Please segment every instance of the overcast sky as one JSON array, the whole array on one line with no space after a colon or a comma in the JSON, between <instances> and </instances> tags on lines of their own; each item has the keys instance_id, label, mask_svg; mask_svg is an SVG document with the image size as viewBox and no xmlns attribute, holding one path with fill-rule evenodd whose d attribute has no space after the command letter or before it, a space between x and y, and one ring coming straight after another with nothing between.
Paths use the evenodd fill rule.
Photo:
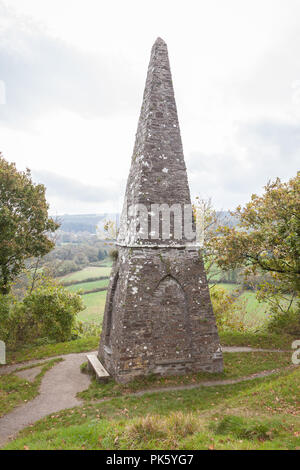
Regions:
<instances>
[{"instance_id":1,"label":"overcast sky","mask_svg":"<svg viewBox=\"0 0 300 470\"><path fill-rule=\"evenodd\" d=\"M35 181L46 184L52 214L113 212L121 209L139 114L151 47L157 36L163 37L168 46L189 181L193 196L211 197L216 209L231 209L248 201L252 192L260 193L268 180L277 177L286 180L295 175L299 168L300 122L300 2L296 0L285 2L281 0L186 0L137 0L0 0L0 101L5 89L6 103L0 105L0 150L9 161L14 161L19 169L31 168Z\"/></svg>"}]
</instances>

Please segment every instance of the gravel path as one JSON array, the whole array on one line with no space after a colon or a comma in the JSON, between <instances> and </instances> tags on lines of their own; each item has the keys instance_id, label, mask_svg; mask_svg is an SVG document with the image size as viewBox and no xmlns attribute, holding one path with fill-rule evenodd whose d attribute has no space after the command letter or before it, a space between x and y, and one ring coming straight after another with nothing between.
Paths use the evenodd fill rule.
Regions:
<instances>
[{"instance_id":1,"label":"gravel path","mask_svg":"<svg viewBox=\"0 0 300 470\"><path fill-rule=\"evenodd\" d=\"M17 434L22 429L48 415L59 411L63 409L70 408L80 405L83 402L77 398L76 394L81 391L87 389L90 383L90 377L86 374L80 373L80 365L86 361L86 353L80 353L78 354L71 354L63 356L64 360L51 368L44 376L40 388L40 393L37 397L23 405L16 408L11 412L0 418L0 447ZM36 363L42 361L34 361ZM17 367L21 367L19 363Z\"/></svg>"},{"instance_id":2,"label":"gravel path","mask_svg":"<svg viewBox=\"0 0 300 470\"><path fill-rule=\"evenodd\" d=\"M137 396L141 396L147 393L165 392L172 391L176 391L193 389L203 387L210 387L224 385L230 385L238 383L268 376L276 373L283 370L282 368L280 369L275 369L267 371L264 371L247 376L234 379L213 380L209 381L204 381L200 383L184 385L165 387L149 389L136 392L131 395ZM287 370L293 366L289 366L283 369Z\"/></svg>"},{"instance_id":3,"label":"gravel path","mask_svg":"<svg viewBox=\"0 0 300 470\"><path fill-rule=\"evenodd\" d=\"M17 433L24 428L50 414L55 413L61 410L81 405L84 402L76 397L77 393L88 388L90 383L90 375L80 373L80 365L86 361L86 352L57 356L65 360L55 365L44 375L40 388L40 393L37 397L0 418L0 447L16 436ZM250 380L260 377L264 377L275 373L277 369L275 370L262 372L249 376L236 379L219 380L207 381L196 384L184 385L143 390L129 395L141 396L147 393L153 393L182 390L220 385L228 385ZM35 360L7 366L0 367L0 375L8 374L25 365L34 365L42 362L46 362L54 358L50 358L42 360ZM222 347L223 352L261 352L265 351L272 352L284 352L280 350L273 350L257 349L245 347ZM107 401L107 399L103 399L98 402Z\"/></svg>"},{"instance_id":4,"label":"gravel path","mask_svg":"<svg viewBox=\"0 0 300 470\"><path fill-rule=\"evenodd\" d=\"M256 348L248 347L241 347L233 346L231 347L222 347L222 351L225 352L235 353L242 352L285 352L289 352L289 350L271 349Z\"/></svg>"},{"instance_id":5,"label":"gravel path","mask_svg":"<svg viewBox=\"0 0 300 470\"><path fill-rule=\"evenodd\" d=\"M49 362L50 360L60 358L67 358L71 356L82 354L86 357L86 354L96 354L98 351L90 351L88 352L54 356L47 358L27 361L14 364L10 365L0 366L0 376L3 375L8 374L22 367L27 366ZM223 345L222 350L224 352L236 353L241 352L289 352L289 350L271 349L253 348L249 347L231 346L228 347Z\"/></svg>"}]
</instances>

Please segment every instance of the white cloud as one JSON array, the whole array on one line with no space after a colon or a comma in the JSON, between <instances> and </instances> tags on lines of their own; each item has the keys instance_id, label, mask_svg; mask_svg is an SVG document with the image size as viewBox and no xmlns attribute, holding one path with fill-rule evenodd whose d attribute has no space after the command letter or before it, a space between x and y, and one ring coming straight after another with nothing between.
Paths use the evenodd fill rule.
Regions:
<instances>
[{"instance_id":1,"label":"white cloud","mask_svg":"<svg viewBox=\"0 0 300 470\"><path fill-rule=\"evenodd\" d=\"M128 113L132 105L131 101L132 91L135 87L135 78L131 71L130 67L123 58L116 56L112 59L102 55L95 56L89 52L84 52L60 38L53 37L42 30L40 26L30 23L22 18L16 17L0 3L1 24L5 18L10 20L0 30L0 51L1 79L6 85L6 97L7 105L2 108L0 121L13 127L30 127L32 120L41 118L60 109L66 109L70 111L79 113L82 117L89 119L114 114ZM122 87L120 87L120 74L122 78Z\"/></svg>"},{"instance_id":2,"label":"white cloud","mask_svg":"<svg viewBox=\"0 0 300 470\"><path fill-rule=\"evenodd\" d=\"M100 213L107 207L114 207L114 201L118 200L118 196L119 186L110 184L107 188L104 181L101 186L94 186L90 184L86 184L67 176L64 176L47 171L34 171L32 175L35 182L41 183L45 185L47 198L52 201L52 206L55 201L60 205L60 213L64 213L71 209L72 212L81 212L82 207L86 208L84 212L90 213L89 209L94 209L95 212ZM63 206L61 203L63 200Z\"/></svg>"},{"instance_id":3,"label":"white cloud","mask_svg":"<svg viewBox=\"0 0 300 470\"><path fill-rule=\"evenodd\" d=\"M260 193L268 180L274 180L278 175L284 181L294 176L299 168L300 128L300 122L270 120L252 121L237 124L232 140L233 144L224 149L224 152L207 153L195 152L191 153L187 162L190 177L192 194L207 197L212 196L214 201L219 208L228 209L248 201L252 193Z\"/></svg>"},{"instance_id":4,"label":"white cloud","mask_svg":"<svg viewBox=\"0 0 300 470\"><path fill-rule=\"evenodd\" d=\"M6 158L17 163L18 168L30 167L37 176L44 177L55 174L57 179L51 183L53 189L64 178L68 178L70 191L73 183L86 190L87 196L74 203L62 189L54 193L49 187L48 195L53 212L99 212L98 205L111 212L120 209L136 128L151 45L157 36L162 36L168 43L181 129L192 193L211 196L219 208L228 208L247 201L251 193L259 191L268 180L277 176L286 179L294 175L298 166L300 111L297 83L300 79L300 67L298 57L300 4L295 0L289 0L288 8L281 0L233 0L189 1L188 7L176 0L153 0L150 8L148 3L135 0L106 2L97 0L63 2L59 0L14 0L0 2L0 80L5 80L7 104L0 107L1 150ZM102 199L103 188L114 200ZM114 188L118 188L118 197L114 199Z\"/></svg>"}]
</instances>

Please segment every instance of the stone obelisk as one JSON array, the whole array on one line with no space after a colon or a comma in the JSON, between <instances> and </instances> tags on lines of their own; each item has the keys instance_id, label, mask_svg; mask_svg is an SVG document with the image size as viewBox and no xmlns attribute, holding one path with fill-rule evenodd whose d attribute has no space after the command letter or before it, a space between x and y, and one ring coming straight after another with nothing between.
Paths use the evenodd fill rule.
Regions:
<instances>
[{"instance_id":1,"label":"stone obelisk","mask_svg":"<svg viewBox=\"0 0 300 470\"><path fill-rule=\"evenodd\" d=\"M126 383L137 376L151 374L170 375L200 371L221 372L223 368L222 354L205 272L199 248L186 234L184 230L175 229L174 212L170 211L169 237L164 236L161 217L156 225L150 225L154 207L177 209L177 219L182 208L182 220L184 225L184 209L192 206L191 202L170 68L166 43L158 37L152 48L146 83L136 137L117 242L118 256L114 263L108 290L98 357L104 367L118 382Z\"/></svg>"}]
</instances>

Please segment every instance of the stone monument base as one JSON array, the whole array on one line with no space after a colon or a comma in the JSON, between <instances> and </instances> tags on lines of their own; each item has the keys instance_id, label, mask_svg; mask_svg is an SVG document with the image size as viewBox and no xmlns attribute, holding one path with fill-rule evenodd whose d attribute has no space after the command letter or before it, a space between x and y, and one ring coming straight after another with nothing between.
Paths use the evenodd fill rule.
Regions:
<instances>
[{"instance_id":1,"label":"stone monument base","mask_svg":"<svg viewBox=\"0 0 300 470\"><path fill-rule=\"evenodd\" d=\"M222 354L214 315L212 309L207 282L202 260L197 251L184 248L119 247L118 258L115 262L108 291L98 358L111 376L121 383L125 383L137 377L151 374L174 375L203 371L212 372L223 372Z\"/></svg>"}]
</instances>

